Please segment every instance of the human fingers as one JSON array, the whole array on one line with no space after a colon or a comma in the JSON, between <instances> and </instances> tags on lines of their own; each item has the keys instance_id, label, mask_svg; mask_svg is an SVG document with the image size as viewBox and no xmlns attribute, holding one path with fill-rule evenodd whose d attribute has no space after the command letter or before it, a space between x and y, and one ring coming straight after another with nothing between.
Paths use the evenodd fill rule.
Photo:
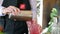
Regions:
<instances>
[{"instance_id":1,"label":"human fingers","mask_svg":"<svg viewBox=\"0 0 60 34\"><path fill-rule=\"evenodd\" d=\"M12 13L10 12L12 11L7 8L6 7L3 11L4 14Z\"/></svg>"},{"instance_id":2,"label":"human fingers","mask_svg":"<svg viewBox=\"0 0 60 34\"><path fill-rule=\"evenodd\" d=\"M19 11L19 9L13 6L8 6L13 10L12 14L15 15L17 15Z\"/></svg>"}]
</instances>

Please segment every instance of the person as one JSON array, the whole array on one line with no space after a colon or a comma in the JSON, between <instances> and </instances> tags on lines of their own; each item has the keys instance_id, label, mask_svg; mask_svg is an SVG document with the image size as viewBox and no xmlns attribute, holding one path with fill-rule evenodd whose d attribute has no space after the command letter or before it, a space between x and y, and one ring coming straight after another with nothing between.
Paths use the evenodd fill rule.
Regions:
<instances>
[{"instance_id":1,"label":"person","mask_svg":"<svg viewBox=\"0 0 60 34\"><path fill-rule=\"evenodd\" d=\"M16 7L17 3L15 2L18 0L0 0L0 31L1 31L7 34L28 34L28 28L26 22L27 21L17 21L16 19L12 20L8 18L8 14L12 13L14 15L18 15L16 14L20 13L20 9Z\"/></svg>"}]
</instances>

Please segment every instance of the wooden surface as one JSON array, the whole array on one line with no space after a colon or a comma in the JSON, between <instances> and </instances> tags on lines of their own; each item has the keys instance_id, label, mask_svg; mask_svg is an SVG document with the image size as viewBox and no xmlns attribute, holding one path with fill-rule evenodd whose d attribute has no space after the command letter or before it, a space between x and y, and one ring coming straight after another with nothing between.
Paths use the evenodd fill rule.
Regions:
<instances>
[{"instance_id":1,"label":"wooden surface","mask_svg":"<svg viewBox=\"0 0 60 34\"><path fill-rule=\"evenodd\" d=\"M28 10L21 10L21 13L20 14L15 16L13 15L9 15L9 18L12 19L16 19L18 21L22 21L20 20L25 21L33 19L32 18L32 11Z\"/></svg>"},{"instance_id":2,"label":"wooden surface","mask_svg":"<svg viewBox=\"0 0 60 34\"><path fill-rule=\"evenodd\" d=\"M42 26L43 28L47 27L50 20L50 14L52 9L56 3L56 0L43 0L43 22Z\"/></svg>"}]
</instances>

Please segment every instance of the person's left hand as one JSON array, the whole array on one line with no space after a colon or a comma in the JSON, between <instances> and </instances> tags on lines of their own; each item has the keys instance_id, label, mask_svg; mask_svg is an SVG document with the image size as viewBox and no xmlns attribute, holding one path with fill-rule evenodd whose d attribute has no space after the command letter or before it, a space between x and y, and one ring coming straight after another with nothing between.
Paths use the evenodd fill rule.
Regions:
<instances>
[{"instance_id":1,"label":"person's left hand","mask_svg":"<svg viewBox=\"0 0 60 34\"><path fill-rule=\"evenodd\" d=\"M8 10L13 10L12 13L14 15L18 15L20 13L20 9L16 7L12 6L7 7L10 9Z\"/></svg>"},{"instance_id":2,"label":"person's left hand","mask_svg":"<svg viewBox=\"0 0 60 34\"><path fill-rule=\"evenodd\" d=\"M12 6L8 6L10 7L4 8L2 13L6 15L6 14L10 14L10 13L15 16L16 15L17 15L20 13L20 9L16 8L18 7Z\"/></svg>"}]
</instances>

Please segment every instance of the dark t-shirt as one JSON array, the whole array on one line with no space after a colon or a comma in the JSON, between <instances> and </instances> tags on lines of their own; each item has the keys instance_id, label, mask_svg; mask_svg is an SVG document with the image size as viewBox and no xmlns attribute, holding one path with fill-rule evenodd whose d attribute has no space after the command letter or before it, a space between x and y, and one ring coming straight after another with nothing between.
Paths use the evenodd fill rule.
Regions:
<instances>
[{"instance_id":1,"label":"dark t-shirt","mask_svg":"<svg viewBox=\"0 0 60 34\"><path fill-rule=\"evenodd\" d=\"M25 9L23 10L31 10L31 8L29 0L4 0L2 6L6 7L11 6L9 5L15 6L19 8L20 4L25 4Z\"/></svg>"},{"instance_id":2,"label":"dark t-shirt","mask_svg":"<svg viewBox=\"0 0 60 34\"><path fill-rule=\"evenodd\" d=\"M3 22L4 25L3 25L4 26L4 32L8 34L24 34L25 33L28 34L28 27L27 27L26 21L15 21L8 18L8 16L4 16L3 18L0 18L1 19L0 21L1 24ZM15 6L19 8L19 4L23 3L24 2L26 4L26 9L23 10L30 10L31 8L28 0L18 0L18 1L17 0L4 0L2 6L7 7L12 5L12 6ZM3 20L5 21L3 22ZM24 1L22 2L22 1ZM4 19L2 20L2 19ZM28 2L28 3L27 2ZM2 21L1 20L2 20Z\"/></svg>"}]
</instances>

